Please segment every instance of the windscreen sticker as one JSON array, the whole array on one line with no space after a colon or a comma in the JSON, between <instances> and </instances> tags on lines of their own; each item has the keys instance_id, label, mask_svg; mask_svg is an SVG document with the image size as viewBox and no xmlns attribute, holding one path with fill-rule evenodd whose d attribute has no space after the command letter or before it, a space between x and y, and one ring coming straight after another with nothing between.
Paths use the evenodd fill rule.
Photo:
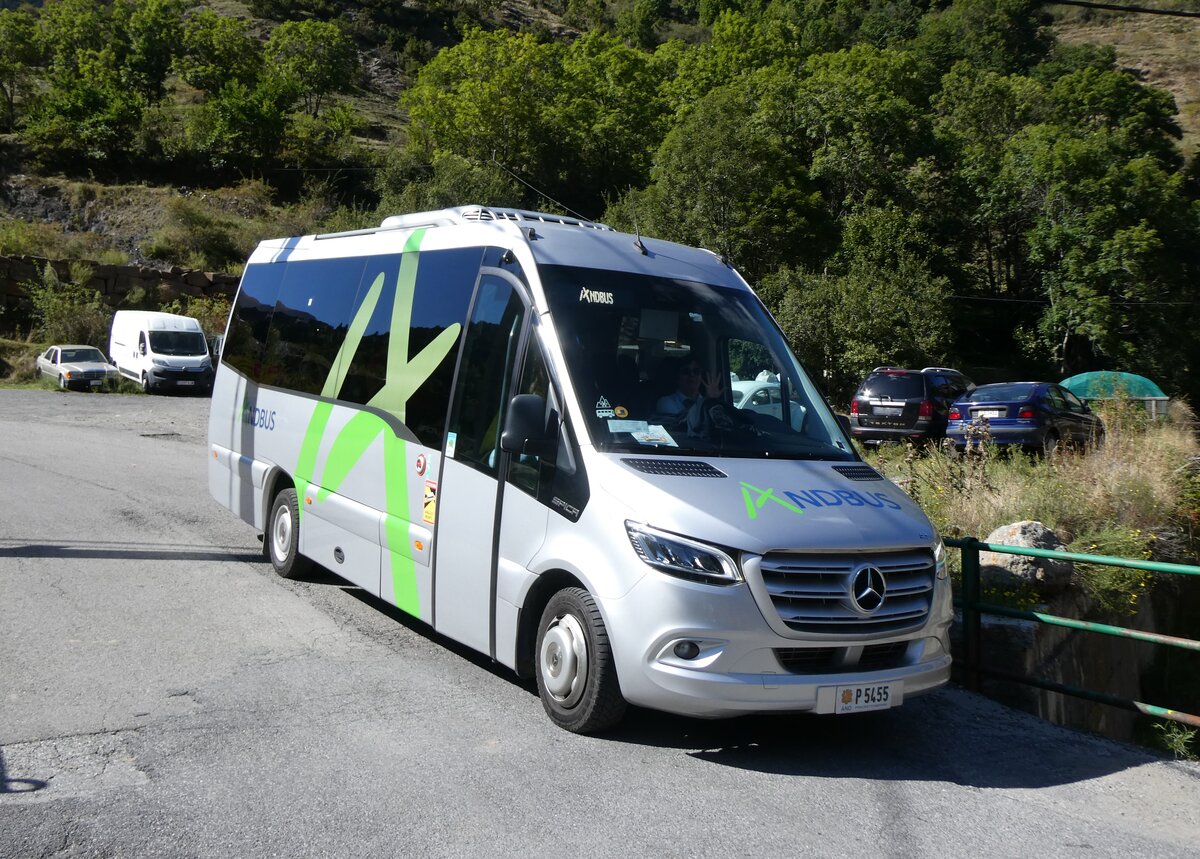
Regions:
<instances>
[{"instance_id":1,"label":"windscreen sticker","mask_svg":"<svg viewBox=\"0 0 1200 859\"><path fill-rule=\"evenodd\" d=\"M648 425L647 429L643 431L635 431L631 433L632 437L641 444L648 445L653 445L674 447L678 446L673 438L662 425Z\"/></svg>"},{"instance_id":2,"label":"windscreen sticker","mask_svg":"<svg viewBox=\"0 0 1200 859\"><path fill-rule=\"evenodd\" d=\"M423 521L427 524L434 524L436 520L437 494L437 482L433 481L426 481L424 486L423 507Z\"/></svg>"},{"instance_id":3,"label":"windscreen sticker","mask_svg":"<svg viewBox=\"0 0 1200 859\"><path fill-rule=\"evenodd\" d=\"M445 450L445 454L447 458L453 459L455 456L456 441L457 435L454 431L447 434Z\"/></svg>"},{"instance_id":4,"label":"windscreen sticker","mask_svg":"<svg viewBox=\"0 0 1200 859\"><path fill-rule=\"evenodd\" d=\"M626 419L629 415L629 411L626 407L622 406L615 406L614 409L614 414L616 418L621 419Z\"/></svg>"},{"instance_id":5,"label":"windscreen sticker","mask_svg":"<svg viewBox=\"0 0 1200 859\"><path fill-rule=\"evenodd\" d=\"M611 404L603 395L596 403L596 416L601 419L614 417L614 411Z\"/></svg>"},{"instance_id":6,"label":"windscreen sticker","mask_svg":"<svg viewBox=\"0 0 1200 859\"><path fill-rule=\"evenodd\" d=\"M610 420L607 421L609 433L646 433L649 428L647 421L625 420Z\"/></svg>"}]
</instances>

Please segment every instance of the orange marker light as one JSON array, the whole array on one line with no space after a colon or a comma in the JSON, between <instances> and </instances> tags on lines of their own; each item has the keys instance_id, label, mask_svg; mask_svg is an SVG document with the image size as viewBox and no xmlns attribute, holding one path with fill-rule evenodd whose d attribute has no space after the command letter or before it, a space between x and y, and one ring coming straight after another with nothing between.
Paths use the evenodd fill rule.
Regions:
<instances>
[{"instance_id":1,"label":"orange marker light","mask_svg":"<svg viewBox=\"0 0 1200 859\"><path fill-rule=\"evenodd\" d=\"M425 548L423 542L418 540L419 541L414 541L414 546L416 550L421 551Z\"/></svg>"}]
</instances>

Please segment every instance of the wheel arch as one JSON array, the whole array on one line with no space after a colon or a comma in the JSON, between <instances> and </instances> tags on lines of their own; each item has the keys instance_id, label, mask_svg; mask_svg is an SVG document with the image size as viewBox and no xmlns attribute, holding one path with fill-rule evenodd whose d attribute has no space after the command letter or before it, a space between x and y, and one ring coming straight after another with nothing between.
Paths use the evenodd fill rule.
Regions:
<instances>
[{"instance_id":1,"label":"wheel arch","mask_svg":"<svg viewBox=\"0 0 1200 859\"><path fill-rule=\"evenodd\" d=\"M288 473L278 466L272 466L265 476L263 482L261 516L258 524L265 533L268 526L267 520L270 514L273 505L278 494L288 488L296 489L293 478Z\"/></svg>"},{"instance_id":2,"label":"wheel arch","mask_svg":"<svg viewBox=\"0 0 1200 859\"><path fill-rule=\"evenodd\" d=\"M529 678L534 676L536 643L539 623L544 609L554 595L565 588L578 587L590 591L584 583L574 574L561 568L556 568L541 573L528 592L521 608L517 635L515 669L519 677Z\"/></svg>"}]
</instances>

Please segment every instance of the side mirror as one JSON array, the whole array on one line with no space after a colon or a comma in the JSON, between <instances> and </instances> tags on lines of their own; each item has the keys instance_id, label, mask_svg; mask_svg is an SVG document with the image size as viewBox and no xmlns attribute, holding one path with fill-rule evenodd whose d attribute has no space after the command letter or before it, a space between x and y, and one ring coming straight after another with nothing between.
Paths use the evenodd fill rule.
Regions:
<instances>
[{"instance_id":1,"label":"side mirror","mask_svg":"<svg viewBox=\"0 0 1200 859\"><path fill-rule=\"evenodd\" d=\"M145 342L139 342L139 351L141 355L145 355L147 352L147 348Z\"/></svg>"},{"instance_id":2,"label":"side mirror","mask_svg":"<svg viewBox=\"0 0 1200 859\"><path fill-rule=\"evenodd\" d=\"M547 416L546 402L543 397L533 394L521 394L512 398L509 404L505 421L505 428L501 436L500 445L502 450L512 453L542 456L553 450L558 428L556 416Z\"/></svg>"},{"instance_id":3,"label":"side mirror","mask_svg":"<svg viewBox=\"0 0 1200 859\"><path fill-rule=\"evenodd\" d=\"M852 436L849 416L839 413L835 415L838 423L843 432L848 439Z\"/></svg>"}]
</instances>

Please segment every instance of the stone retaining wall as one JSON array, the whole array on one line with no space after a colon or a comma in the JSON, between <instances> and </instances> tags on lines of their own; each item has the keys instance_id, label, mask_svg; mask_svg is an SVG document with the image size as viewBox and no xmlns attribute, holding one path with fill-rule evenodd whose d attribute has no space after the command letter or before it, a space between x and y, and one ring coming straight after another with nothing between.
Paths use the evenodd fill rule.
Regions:
<instances>
[{"instance_id":1,"label":"stone retaining wall","mask_svg":"<svg viewBox=\"0 0 1200 859\"><path fill-rule=\"evenodd\" d=\"M175 267L165 270L133 265L110 265L81 261L92 268L93 273L87 285L97 290L110 306L116 307L129 292L141 290L156 303L165 303L184 296L222 296L232 299L239 280L238 276L215 272L206 272ZM71 260L52 260L29 256L0 256L0 305L12 304L25 295L22 283L39 280L46 265L50 265L62 281L69 280Z\"/></svg>"}]
</instances>

